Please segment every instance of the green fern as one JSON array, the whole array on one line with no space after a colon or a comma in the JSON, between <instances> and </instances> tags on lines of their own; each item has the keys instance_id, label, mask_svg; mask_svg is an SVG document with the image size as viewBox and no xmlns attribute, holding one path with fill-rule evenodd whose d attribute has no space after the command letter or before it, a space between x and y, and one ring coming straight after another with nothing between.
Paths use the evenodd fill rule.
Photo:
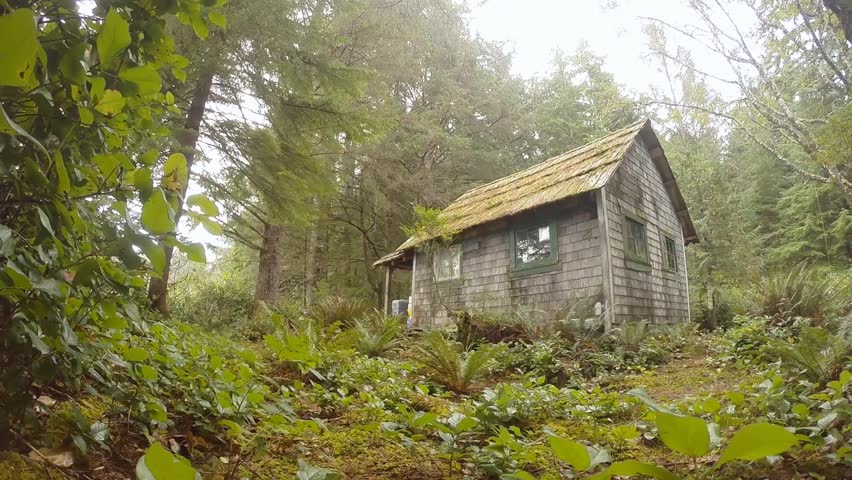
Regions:
<instances>
[{"instance_id":1,"label":"green fern","mask_svg":"<svg viewBox=\"0 0 852 480\"><path fill-rule=\"evenodd\" d=\"M618 328L615 331L616 336L622 344L626 350L638 350L642 342L649 335L648 320L642 320L640 321L631 321L625 322Z\"/></svg>"},{"instance_id":2,"label":"green fern","mask_svg":"<svg viewBox=\"0 0 852 480\"><path fill-rule=\"evenodd\" d=\"M400 342L400 335L402 331L402 325L398 317L388 316L380 312L376 311L364 318L355 321L352 329L354 337L354 348L359 352L370 357L375 357L382 356L397 347Z\"/></svg>"},{"instance_id":3,"label":"green fern","mask_svg":"<svg viewBox=\"0 0 852 480\"><path fill-rule=\"evenodd\" d=\"M444 385L455 392L466 392L476 380L485 376L492 370L496 363L496 359L505 351L505 346L501 344L497 345L487 344L481 346L476 350L464 350L460 343L447 339L437 331L433 331L424 336L421 343L417 346L417 350L421 357L420 361L435 381Z\"/></svg>"},{"instance_id":4,"label":"green fern","mask_svg":"<svg viewBox=\"0 0 852 480\"><path fill-rule=\"evenodd\" d=\"M349 326L357 319L365 315L369 309L368 305L362 300L358 299L349 299L332 296L324 299L316 304L311 308L309 316L325 325L331 325L337 323L345 326Z\"/></svg>"},{"instance_id":5,"label":"green fern","mask_svg":"<svg viewBox=\"0 0 852 480\"><path fill-rule=\"evenodd\" d=\"M784 342L776 342L774 350L778 353L784 363L789 366L804 371L811 380L823 384L836 378L849 358L851 352L850 345L844 338L832 334L825 329L813 327L804 327L801 332L798 342L792 344Z\"/></svg>"}]
</instances>

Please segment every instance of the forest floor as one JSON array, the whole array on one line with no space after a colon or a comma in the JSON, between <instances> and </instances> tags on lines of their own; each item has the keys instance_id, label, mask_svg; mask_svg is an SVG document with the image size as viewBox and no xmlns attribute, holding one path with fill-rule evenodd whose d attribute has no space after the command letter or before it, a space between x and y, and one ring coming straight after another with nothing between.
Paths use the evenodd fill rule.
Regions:
<instances>
[{"instance_id":1,"label":"forest floor","mask_svg":"<svg viewBox=\"0 0 852 480\"><path fill-rule=\"evenodd\" d=\"M538 340L503 347L496 370L460 391L451 391L425 368L420 338L405 338L384 356L369 357L341 344L340 337L318 335L314 347L299 342L310 334L278 332L280 343L229 342L219 336L184 327L158 330L154 336L134 338L117 350L126 359L143 350L165 354L143 355L157 375L134 359L125 366L130 377L114 379L114 387L99 394L92 382L84 394L50 393L60 401L43 409L42 427L25 446L38 452L0 452L0 480L63 478L113 480L138 478L134 468L150 444L158 443L190 460L204 480L336 479L395 480L457 479L546 480L585 478L614 462L634 460L670 470L678 478L817 479L852 478L852 468L841 445L847 444L851 374L835 386L836 393L784 376L767 360L730 359L730 345L751 344L761 327L750 326L723 335L649 337L633 350L610 338L577 342ZM794 450L781 456L713 467L726 443L744 425L770 421L813 434ZM674 452L661 440L655 421L654 404L717 426L720 445L696 459ZM607 458L601 466L577 469L559 457L549 444L553 436L576 441ZM837 454L817 447L824 437L836 443ZM67 464L45 467L44 459L56 454ZM802 401L798 414L789 415L790 405ZM80 438L89 453L74 450ZM284 344L287 361L275 349Z\"/></svg>"}]
</instances>

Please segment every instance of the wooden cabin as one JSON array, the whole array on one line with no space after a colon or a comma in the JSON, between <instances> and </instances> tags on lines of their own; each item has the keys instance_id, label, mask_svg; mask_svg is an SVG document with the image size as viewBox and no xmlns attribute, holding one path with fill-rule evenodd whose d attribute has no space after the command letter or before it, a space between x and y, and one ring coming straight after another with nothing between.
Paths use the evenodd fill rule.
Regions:
<instances>
[{"instance_id":1,"label":"wooden cabin","mask_svg":"<svg viewBox=\"0 0 852 480\"><path fill-rule=\"evenodd\" d=\"M397 269L411 270L412 280L409 309L416 325L434 325L446 322L453 311L494 312L523 309L556 319L568 312L581 301L594 304L607 328L627 321L646 320L655 325L689 321L689 306L685 246L699 239L671 169L649 120L643 120L595 141L511 175L475 188L457 198L439 215L446 229L457 233L451 243L437 247L428 235L410 238L397 249L373 264L386 268L386 304L391 298L389 287L392 272Z\"/></svg>"}]
</instances>

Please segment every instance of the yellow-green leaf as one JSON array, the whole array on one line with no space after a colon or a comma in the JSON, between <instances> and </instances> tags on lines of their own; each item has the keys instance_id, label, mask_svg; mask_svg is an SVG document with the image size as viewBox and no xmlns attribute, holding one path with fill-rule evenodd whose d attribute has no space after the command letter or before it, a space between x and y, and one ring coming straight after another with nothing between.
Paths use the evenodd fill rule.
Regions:
<instances>
[{"instance_id":1,"label":"yellow-green leaf","mask_svg":"<svg viewBox=\"0 0 852 480\"><path fill-rule=\"evenodd\" d=\"M202 194L194 194L187 197L187 204L189 207L196 206L201 210L201 212L208 216L216 216L219 214L219 210L215 203L206 196Z\"/></svg>"},{"instance_id":2,"label":"yellow-green leaf","mask_svg":"<svg viewBox=\"0 0 852 480\"><path fill-rule=\"evenodd\" d=\"M66 193L70 191L70 179L68 175L63 156L59 150L57 150L54 155L54 162L56 167L57 177L57 189L59 193Z\"/></svg>"},{"instance_id":3,"label":"yellow-green leaf","mask_svg":"<svg viewBox=\"0 0 852 480\"><path fill-rule=\"evenodd\" d=\"M140 95L147 95L159 92L161 88L161 78L157 70L148 65L124 69L119 73L119 77L122 81L133 83L137 88Z\"/></svg>"},{"instance_id":4,"label":"yellow-green leaf","mask_svg":"<svg viewBox=\"0 0 852 480\"><path fill-rule=\"evenodd\" d=\"M186 157L181 153L175 153L170 155L164 166L164 176L162 182L163 185L168 187L173 190L175 186L186 187L188 180L188 167Z\"/></svg>"},{"instance_id":5,"label":"yellow-green leaf","mask_svg":"<svg viewBox=\"0 0 852 480\"><path fill-rule=\"evenodd\" d=\"M206 253L204 248L201 243L193 243L191 244L178 244L178 249L186 255L189 260L194 262L201 263L206 263Z\"/></svg>"},{"instance_id":6,"label":"yellow-green leaf","mask_svg":"<svg viewBox=\"0 0 852 480\"><path fill-rule=\"evenodd\" d=\"M85 126L89 126L93 123L94 119L94 115L92 111L87 108L83 107L78 107L78 112L81 124Z\"/></svg>"},{"instance_id":7,"label":"yellow-green leaf","mask_svg":"<svg viewBox=\"0 0 852 480\"><path fill-rule=\"evenodd\" d=\"M570 465L577 471L585 471L591 466L591 459L585 445L570 440L555 436L548 436L548 442L555 455L561 460Z\"/></svg>"},{"instance_id":8,"label":"yellow-green leaf","mask_svg":"<svg viewBox=\"0 0 852 480\"><path fill-rule=\"evenodd\" d=\"M799 443L795 435L782 427L768 423L756 423L744 427L733 436L717 462L717 467L736 459L751 461L774 455L778 455L789 450Z\"/></svg>"},{"instance_id":9,"label":"yellow-green leaf","mask_svg":"<svg viewBox=\"0 0 852 480\"><path fill-rule=\"evenodd\" d=\"M34 12L30 9L20 8L0 17L0 85L16 87L23 87L28 85L32 79L40 45L37 39L37 32Z\"/></svg>"},{"instance_id":10,"label":"yellow-green leaf","mask_svg":"<svg viewBox=\"0 0 852 480\"><path fill-rule=\"evenodd\" d=\"M208 37L209 31L208 27L206 23L200 14L196 14L191 17L191 24L194 31L198 38L204 40Z\"/></svg>"},{"instance_id":11,"label":"yellow-green leaf","mask_svg":"<svg viewBox=\"0 0 852 480\"><path fill-rule=\"evenodd\" d=\"M107 68L114 58L126 48L130 45L131 39L129 31L129 25L114 8L111 8L107 14L99 32L96 43L99 57L102 68Z\"/></svg>"},{"instance_id":12,"label":"yellow-green leaf","mask_svg":"<svg viewBox=\"0 0 852 480\"><path fill-rule=\"evenodd\" d=\"M200 219L204 229L208 232L213 235L222 235L223 231L221 224L213 220L206 218L202 218Z\"/></svg>"},{"instance_id":13,"label":"yellow-green leaf","mask_svg":"<svg viewBox=\"0 0 852 480\"><path fill-rule=\"evenodd\" d=\"M143 348L133 347L128 349L124 352L123 357L124 359L131 362L141 362L147 360L149 357L149 352Z\"/></svg>"},{"instance_id":14,"label":"yellow-green leaf","mask_svg":"<svg viewBox=\"0 0 852 480\"><path fill-rule=\"evenodd\" d=\"M104 93L103 97L94 108L101 113L108 116L118 114L125 106L125 100L121 93L115 90L107 89Z\"/></svg>"},{"instance_id":15,"label":"yellow-green leaf","mask_svg":"<svg viewBox=\"0 0 852 480\"><path fill-rule=\"evenodd\" d=\"M208 12L208 18L210 22L218 26L223 29L225 29L227 24L225 16L216 10L212 10Z\"/></svg>"},{"instance_id":16,"label":"yellow-green leaf","mask_svg":"<svg viewBox=\"0 0 852 480\"><path fill-rule=\"evenodd\" d=\"M174 232L175 224L172 213L164 192L161 188L156 188L152 192L149 198L143 204L141 218L142 226L151 233L156 235Z\"/></svg>"},{"instance_id":17,"label":"yellow-green leaf","mask_svg":"<svg viewBox=\"0 0 852 480\"><path fill-rule=\"evenodd\" d=\"M152 367L148 365L143 365L140 370L142 377L146 380L152 381L158 379L158 372Z\"/></svg>"},{"instance_id":18,"label":"yellow-green leaf","mask_svg":"<svg viewBox=\"0 0 852 480\"><path fill-rule=\"evenodd\" d=\"M699 418L687 416L680 416L663 412L657 412L656 422L661 440L670 448L679 453L693 457L700 457L707 454L711 448L709 431L706 423Z\"/></svg>"}]
</instances>

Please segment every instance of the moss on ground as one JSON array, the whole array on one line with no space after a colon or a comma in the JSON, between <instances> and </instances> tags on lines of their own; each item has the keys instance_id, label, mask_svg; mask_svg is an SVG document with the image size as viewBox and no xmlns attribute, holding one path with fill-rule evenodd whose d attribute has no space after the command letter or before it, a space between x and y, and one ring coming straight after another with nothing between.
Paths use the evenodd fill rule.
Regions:
<instances>
[{"instance_id":1,"label":"moss on ground","mask_svg":"<svg viewBox=\"0 0 852 480\"><path fill-rule=\"evenodd\" d=\"M32 462L23 457L17 453L4 451L0 452L0 480L39 480L45 477L44 470Z\"/></svg>"},{"instance_id":2,"label":"moss on ground","mask_svg":"<svg viewBox=\"0 0 852 480\"><path fill-rule=\"evenodd\" d=\"M43 440L50 447L57 448L66 443L74 433L78 431L77 422L77 413L75 409L90 423L101 420L109 409L109 405L105 399L98 397L87 397L73 402L63 402L55 405L45 421Z\"/></svg>"},{"instance_id":3,"label":"moss on ground","mask_svg":"<svg viewBox=\"0 0 852 480\"><path fill-rule=\"evenodd\" d=\"M613 386L621 390L628 390L634 388L642 388L654 399L663 403L678 402L693 398L700 398L708 396L717 396L727 392L736 391L739 383L747 379L748 374L740 371L733 367L717 368L710 365L708 357L700 356L678 359L658 369L645 372L641 374L626 377Z\"/></svg>"}]
</instances>

